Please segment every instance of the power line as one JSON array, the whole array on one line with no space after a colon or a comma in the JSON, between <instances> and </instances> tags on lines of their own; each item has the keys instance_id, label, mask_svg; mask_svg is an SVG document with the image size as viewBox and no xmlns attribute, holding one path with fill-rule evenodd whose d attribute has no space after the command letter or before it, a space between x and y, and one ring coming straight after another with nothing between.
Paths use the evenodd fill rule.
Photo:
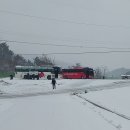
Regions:
<instances>
[{"instance_id":1,"label":"power line","mask_svg":"<svg viewBox=\"0 0 130 130\"><path fill-rule=\"evenodd\" d=\"M54 46L65 47L78 48L86 48L99 49L116 49L120 50L118 49L123 50L129 50L130 48L121 48L117 47L119 48L115 47L117 48L107 47L97 47L83 46L72 45L62 44L63 45L59 44L46 43L34 42L21 41L9 40L0 40L2 42L12 43L19 44L24 43L22 44L36 45L49 46Z\"/></svg>"},{"instance_id":2,"label":"power line","mask_svg":"<svg viewBox=\"0 0 130 130\"><path fill-rule=\"evenodd\" d=\"M110 41L97 40L91 41L93 40L89 40L85 39L87 40L75 39L64 39L66 40L61 39L60 41L60 39L56 40L58 39L53 39L53 41L54 41L58 42L56 41L60 42L58 41L63 42L75 43L73 42L78 43L76 42L81 43L86 43L84 44L89 43L99 44L98 45L100 44L109 43L122 43L121 41L114 41L108 40ZM12 34L15 35L19 33L21 37L21 34L28 35L31 33L16 32L11 31L7 30L0 29L0 30L4 30L2 31L0 31L0 33L4 33L4 34L8 33L6 34L11 33L12 36ZM42 34L40 37L42 36L42 39L44 37ZM31 35L35 36L35 34L33 35L32 33ZM52 41L52 39L51 40L49 39L47 40ZM125 42L126 43L130 43L130 42ZM124 40L123 43L123 44L124 44ZM37 36L39 36L38 34Z\"/></svg>"},{"instance_id":3,"label":"power line","mask_svg":"<svg viewBox=\"0 0 130 130\"><path fill-rule=\"evenodd\" d=\"M38 54L18 54L21 55L76 55L89 54L103 54L116 53L130 53L130 51L90 51L86 52L82 52L76 53L78 52L74 53L69 53L71 52L67 53L52 53Z\"/></svg>"},{"instance_id":4,"label":"power line","mask_svg":"<svg viewBox=\"0 0 130 130\"><path fill-rule=\"evenodd\" d=\"M121 26L123 25L119 26L106 25L102 24L97 24L91 23L93 24L83 22L79 22L73 21L62 19L58 19L54 18L44 17L32 15L21 13L14 12L6 10L0 10L1 13L5 13L8 14L21 16L33 18L43 20L47 20L51 21L60 22L72 24L77 24L81 25L94 26L102 27L113 28L119 28L130 29L130 26Z\"/></svg>"}]
</instances>

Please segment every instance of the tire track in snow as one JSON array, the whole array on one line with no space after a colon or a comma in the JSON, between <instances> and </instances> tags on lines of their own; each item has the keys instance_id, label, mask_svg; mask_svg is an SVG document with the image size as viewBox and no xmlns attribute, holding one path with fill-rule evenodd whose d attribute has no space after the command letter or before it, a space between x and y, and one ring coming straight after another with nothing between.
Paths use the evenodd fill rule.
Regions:
<instances>
[{"instance_id":1,"label":"tire track in snow","mask_svg":"<svg viewBox=\"0 0 130 130\"><path fill-rule=\"evenodd\" d=\"M107 111L119 116L127 120L130 120L130 117L127 116L118 112L112 110L108 108L98 104L90 100L88 100L88 99L83 97L78 94L73 94L75 95L83 100L88 102L93 105L97 107Z\"/></svg>"},{"instance_id":2,"label":"tire track in snow","mask_svg":"<svg viewBox=\"0 0 130 130\"><path fill-rule=\"evenodd\" d=\"M114 121L105 117L100 111L97 111L96 107L92 106L90 107L89 107L92 111L96 113L104 120L109 124L114 127L118 130L121 130L122 129L122 125L119 123L114 123ZM83 105L86 105L87 103L88 102L85 101L81 102ZM78 96L77 98L79 98ZM80 98L80 100L81 100L81 99ZM100 108L99 107L99 109L100 109Z\"/></svg>"}]
</instances>

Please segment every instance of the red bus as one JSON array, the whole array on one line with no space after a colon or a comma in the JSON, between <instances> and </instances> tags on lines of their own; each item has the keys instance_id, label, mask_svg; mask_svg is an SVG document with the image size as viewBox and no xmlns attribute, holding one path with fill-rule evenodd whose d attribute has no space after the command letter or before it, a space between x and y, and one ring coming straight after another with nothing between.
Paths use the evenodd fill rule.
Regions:
<instances>
[{"instance_id":1,"label":"red bus","mask_svg":"<svg viewBox=\"0 0 130 130\"><path fill-rule=\"evenodd\" d=\"M68 69L62 69L62 77L65 79L93 79L94 77L94 70L92 68L84 67L74 67L76 68Z\"/></svg>"}]
</instances>

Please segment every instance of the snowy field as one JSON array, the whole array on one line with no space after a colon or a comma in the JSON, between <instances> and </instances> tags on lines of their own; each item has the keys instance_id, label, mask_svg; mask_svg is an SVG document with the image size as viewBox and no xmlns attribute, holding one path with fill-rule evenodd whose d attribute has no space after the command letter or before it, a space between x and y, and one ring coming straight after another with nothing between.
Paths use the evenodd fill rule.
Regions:
<instances>
[{"instance_id":1,"label":"snowy field","mask_svg":"<svg viewBox=\"0 0 130 130\"><path fill-rule=\"evenodd\" d=\"M130 130L130 101L129 103L130 95L130 80L83 80L85 79L77 80L57 80L56 90L52 90L51 81L49 80L18 80L20 79L9 80L9 78L0 79L0 130Z\"/></svg>"}]
</instances>

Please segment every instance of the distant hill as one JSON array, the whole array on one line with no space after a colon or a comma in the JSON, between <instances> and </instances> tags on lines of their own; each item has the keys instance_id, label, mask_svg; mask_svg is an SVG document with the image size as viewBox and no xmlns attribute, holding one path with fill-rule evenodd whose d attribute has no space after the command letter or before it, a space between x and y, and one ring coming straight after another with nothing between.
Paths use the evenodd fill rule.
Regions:
<instances>
[{"instance_id":1,"label":"distant hill","mask_svg":"<svg viewBox=\"0 0 130 130\"><path fill-rule=\"evenodd\" d=\"M126 75L130 75L130 71L129 70L126 74Z\"/></svg>"},{"instance_id":2,"label":"distant hill","mask_svg":"<svg viewBox=\"0 0 130 130\"><path fill-rule=\"evenodd\" d=\"M106 75L108 78L121 79L121 75L123 74L127 74L126 73L130 72L130 69L124 68L120 68L113 70L109 72L108 71Z\"/></svg>"}]
</instances>

